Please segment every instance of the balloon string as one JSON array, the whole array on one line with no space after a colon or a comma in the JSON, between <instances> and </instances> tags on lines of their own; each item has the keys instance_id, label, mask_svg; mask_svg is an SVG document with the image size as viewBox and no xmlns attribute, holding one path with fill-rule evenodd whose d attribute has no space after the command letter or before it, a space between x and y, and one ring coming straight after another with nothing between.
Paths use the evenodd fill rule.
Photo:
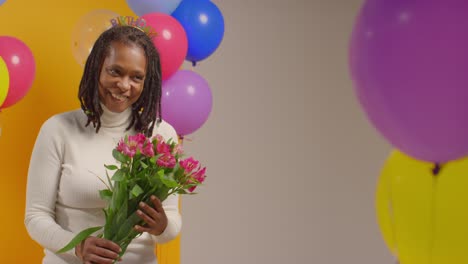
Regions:
<instances>
[{"instance_id":1,"label":"balloon string","mask_svg":"<svg viewBox=\"0 0 468 264\"><path fill-rule=\"evenodd\" d=\"M428 264L432 264L433 256L433 252L435 243L436 223L437 207L436 209L437 195L437 191L438 177L435 173L432 177L432 193L431 210L430 227L429 248L429 255ZM438 163L435 167L439 167Z\"/></svg>"},{"instance_id":2,"label":"balloon string","mask_svg":"<svg viewBox=\"0 0 468 264\"><path fill-rule=\"evenodd\" d=\"M193 136L187 137L182 135L178 135L178 143L182 145L183 145L184 142L190 142L194 141L194 137Z\"/></svg>"}]
</instances>

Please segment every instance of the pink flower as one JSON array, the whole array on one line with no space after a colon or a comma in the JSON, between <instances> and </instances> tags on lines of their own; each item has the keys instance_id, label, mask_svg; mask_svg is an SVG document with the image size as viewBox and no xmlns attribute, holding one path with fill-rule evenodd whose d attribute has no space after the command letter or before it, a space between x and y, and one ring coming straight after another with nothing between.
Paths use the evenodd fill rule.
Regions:
<instances>
[{"instance_id":1,"label":"pink flower","mask_svg":"<svg viewBox=\"0 0 468 264\"><path fill-rule=\"evenodd\" d=\"M157 161L157 165L164 167L170 168L174 168L175 164L176 164L176 160L174 156L172 154L168 153L164 153Z\"/></svg>"},{"instance_id":2,"label":"pink flower","mask_svg":"<svg viewBox=\"0 0 468 264\"><path fill-rule=\"evenodd\" d=\"M131 158L136 154L136 147L134 146L130 146L123 141L125 140L120 140L116 149L123 154Z\"/></svg>"},{"instance_id":3,"label":"pink flower","mask_svg":"<svg viewBox=\"0 0 468 264\"><path fill-rule=\"evenodd\" d=\"M180 165L183 169L184 168L185 173L190 173L197 168L198 168L199 164L199 161L196 160L191 157L188 158L184 160L180 161Z\"/></svg>"},{"instance_id":4,"label":"pink flower","mask_svg":"<svg viewBox=\"0 0 468 264\"><path fill-rule=\"evenodd\" d=\"M198 181L199 183L203 183L206 177L206 167L205 167L201 169L196 172L197 173L192 174L192 177Z\"/></svg>"},{"instance_id":5,"label":"pink flower","mask_svg":"<svg viewBox=\"0 0 468 264\"><path fill-rule=\"evenodd\" d=\"M135 145L139 148L137 149L141 149L146 140L146 138L144 134L139 133L139 134L133 136L129 136L128 139L128 144L131 145Z\"/></svg>"},{"instance_id":6,"label":"pink flower","mask_svg":"<svg viewBox=\"0 0 468 264\"><path fill-rule=\"evenodd\" d=\"M144 145L142 149L141 148L141 153L145 156L149 157L153 157L154 156L154 152L153 145L152 143L147 141Z\"/></svg>"},{"instance_id":7,"label":"pink flower","mask_svg":"<svg viewBox=\"0 0 468 264\"><path fill-rule=\"evenodd\" d=\"M175 156L176 155L182 155L183 153L183 148L181 144L177 144L174 148L173 151Z\"/></svg>"},{"instance_id":8,"label":"pink flower","mask_svg":"<svg viewBox=\"0 0 468 264\"><path fill-rule=\"evenodd\" d=\"M163 142L164 140L164 139L160 134L156 134L158 135L155 135L155 137L158 143L159 142Z\"/></svg>"},{"instance_id":9,"label":"pink flower","mask_svg":"<svg viewBox=\"0 0 468 264\"><path fill-rule=\"evenodd\" d=\"M123 140L120 140L116 149L120 152L129 157L134 157L134 156L137 152L138 151L142 152L143 151L143 147L147 139L144 135L144 134L139 133L139 134L133 136L129 136L127 140L121 139ZM146 153L148 153L149 154L150 153L146 151Z\"/></svg>"},{"instance_id":10,"label":"pink flower","mask_svg":"<svg viewBox=\"0 0 468 264\"><path fill-rule=\"evenodd\" d=\"M191 177L197 181L199 183L203 183L206 177L206 167L205 167L192 174L192 176ZM196 186L193 186L188 189L189 192L193 192L195 190ZM194 182L189 180L189 183L193 183Z\"/></svg>"},{"instance_id":11,"label":"pink flower","mask_svg":"<svg viewBox=\"0 0 468 264\"><path fill-rule=\"evenodd\" d=\"M156 150L158 154L169 154L171 153L171 149L170 145L166 143L163 141L158 141L158 143L156 147Z\"/></svg>"}]
</instances>

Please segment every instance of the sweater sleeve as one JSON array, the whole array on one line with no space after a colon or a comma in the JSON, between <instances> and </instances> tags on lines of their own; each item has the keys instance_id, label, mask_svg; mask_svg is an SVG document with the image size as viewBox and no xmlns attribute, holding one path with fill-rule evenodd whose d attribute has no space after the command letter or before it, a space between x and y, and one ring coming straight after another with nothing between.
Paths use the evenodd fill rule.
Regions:
<instances>
[{"instance_id":1,"label":"sweater sleeve","mask_svg":"<svg viewBox=\"0 0 468 264\"><path fill-rule=\"evenodd\" d=\"M60 180L63 151L63 142L60 136L58 123L56 118L51 118L45 122L41 128L33 149L28 172L25 217L24 222L27 230L32 239L39 243L43 247L55 252L68 244L75 234L64 229L55 222L55 206L58 187ZM73 249L63 254L75 255Z\"/></svg>"},{"instance_id":2,"label":"sweater sleeve","mask_svg":"<svg viewBox=\"0 0 468 264\"><path fill-rule=\"evenodd\" d=\"M166 215L168 219L168 224L166 228L163 233L157 236L152 236L155 242L159 244L163 244L169 242L177 237L180 232L182 224L182 220L179 211L179 195L174 194L168 197L162 204ZM175 129L168 123L164 122L162 126L160 131L167 141L170 138L177 143L178 137Z\"/></svg>"}]
</instances>

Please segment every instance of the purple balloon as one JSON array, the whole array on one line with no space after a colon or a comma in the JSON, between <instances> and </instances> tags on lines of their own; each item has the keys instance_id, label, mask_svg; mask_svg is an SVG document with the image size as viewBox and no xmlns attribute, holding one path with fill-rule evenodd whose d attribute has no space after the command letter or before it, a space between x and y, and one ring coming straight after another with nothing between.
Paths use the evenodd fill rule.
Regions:
<instances>
[{"instance_id":1,"label":"purple balloon","mask_svg":"<svg viewBox=\"0 0 468 264\"><path fill-rule=\"evenodd\" d=\"M207 120L212 109L212 96L210 87L203 77L192 71L186 70L180 70L163 82L162 91L162 98L161 105L163 119L173 126L178 134L182 136L191 134L200 128Z\"/></svg>"},{"instance_id":2,"label":"purple balloon","mask_svg":"<svg viewBox=\"0 0 468 264\"><path fill-rule=\"evenodd\" d=\"M356 22L350 45L350 66L356 94L370 121L383 136L396 148L417 159L434 162L445 162L468 155L468 1L464 0L370 0L365 2Z\"/></svg>"}]
</instances>

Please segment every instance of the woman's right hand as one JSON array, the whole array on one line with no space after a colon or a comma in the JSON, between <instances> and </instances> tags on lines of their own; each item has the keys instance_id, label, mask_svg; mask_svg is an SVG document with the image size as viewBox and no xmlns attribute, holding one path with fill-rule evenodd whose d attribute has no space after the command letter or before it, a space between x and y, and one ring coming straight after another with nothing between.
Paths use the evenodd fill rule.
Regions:
<instances>
[{"instance_id":1,"label":"woman's right hand","mask_svg":"<svg viewBox=\"0 0 468 264\"><path fill-rule=\"evenodd\" d=\"M119 258L120 247L115 243L109 240L101 238L93 237L88 237L80 244L75 248L75 253L78 257L85 264L111 264Z\"/></svg>"}]
</instances>

